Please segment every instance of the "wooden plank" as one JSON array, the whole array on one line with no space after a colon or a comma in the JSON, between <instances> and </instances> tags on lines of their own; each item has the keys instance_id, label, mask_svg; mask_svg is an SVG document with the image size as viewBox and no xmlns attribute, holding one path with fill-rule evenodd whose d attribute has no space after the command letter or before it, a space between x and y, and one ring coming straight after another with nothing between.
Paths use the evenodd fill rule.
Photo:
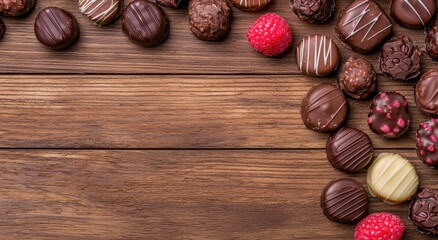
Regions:
<instances>
[{"instance_id":1,"label":"wooden plank","mask_svg":"<svg viewBox=\"0 0 438 240\"><path fill-rule=\"evenodd\" d=\"M324 148L327 135L314 132L304 127L299 112L299 107L301 100L311 86L323 82L333 83L333 79L319 79L284 76L158 76L151 77L129 76L36 76L21 75L0 78L0 147L15 148ZM415 148L415 130L420 122L427 118L416 109L411 84L392 81L381 77L379 85L380 90L396 90L407 96L413 119L411 130L408 135L393 141L381 139L369 130L366 121L370 101L359 102L351 100L351 111L347 125L359 128L369 134L377 148Z\"/></svg>"},{"instance_id":2,"label":"wooden plank","mask_svg":"<svg viewBox=\"0 0 438 240\"><path fill-rule=\"evenodd\" d=\"M322 150L290 151L81 151L34 150L8 151L2 150L0 154L1 169L0 180L2 184L0 188L0 230L4 239L26 239L33 238L56 239L271 239L352 239L354 225L334 223L325 218L319 206L320 192L330 180L345 177L352 177L365 184L366 172L348 176L330 167ZM407 228L406 239L433 239L415 231L407 217L408 203L392 207L372 198L370 212L388 211L401 216ZM437 172L420 163L413 150L398 150L397 152L411 159L421 178L421 186L438 187Z\"/></svg>"},{"instance_id":3,"label":"wooden plank","mask_svg":"<svg viewBox=\"0 0 438 240\"><path fill-rule=\"evenodd\" d=\"M67 0L57 0L56 3L52 1L38 1L37 7L31 15L24 19L10 18L4 18L9 30L5 37L0 43L0 73L101 73L105 74L116 73L136 74L145 73L160 74L179 73L192 74L233 73L242 73L285 74L298 73L294 57L295 49L282 58L270 58L264 57L251 49L246 39L246 32L249 27L263 12L253 13L244 12L234 8L234 16L233 29L229 37L225 41L217 42L205 42L197 40L188 29L188 18L186 9L175 10L168 8L164 9L171 20L171 31L169 39L161 46L151 49L142 48L130 43L120 30L120 20L108 27L98 28L89 23L79 12L75 1ZM81 30L81 38L77 45L69 50L62 52L51 51L42 46L36 39L33 32L33 22L39 10L49 6L57 6L70 10L78 20ZM299 43L303 37L311 33L325 34L333 38L333 32L336 16L328 24L316 25L310 25L298 20L289 8L287 0L276 0L265 12L276 12L283 16L290 24L293 30L295 44ZM395 34L411 36L414 42L424 48L424 30L412 30L403 28L395 24ZM358 54L346 49L336 40L341 50L343 59L346 60L350 55L359 56ZM337 1L335 16L344 8L349 1ZM425 70L436 66L428 56L424 56ZM377 53L366 57L377 67ZM390 1L379 0L384 9L388 12Z\"/></svg>"}]
</instances>

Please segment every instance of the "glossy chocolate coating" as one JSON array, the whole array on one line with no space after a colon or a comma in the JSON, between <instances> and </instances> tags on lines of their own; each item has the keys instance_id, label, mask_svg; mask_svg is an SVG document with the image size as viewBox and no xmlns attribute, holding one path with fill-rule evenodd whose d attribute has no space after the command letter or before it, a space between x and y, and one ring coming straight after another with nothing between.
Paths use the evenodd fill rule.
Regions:
<instances>
[{"instance_id":1,"label":"glossy chocolate coating","mask_svg":"<svg viewBox=\"0 0 438 240\"><path fill-rule=\"evenodd\" d=\"M155 47L162 43L167 39L170 29L169 21L163 9L155 3L144 0L136 0L128 4L122 16L122 29L126 36L134 43L144 47Z\"/></svg>"},{"instance_id":2,"label":"glossy chocolate coating","mask_svg":"<svg viewBox=\"0 0 438 240\"><path fill-rule=\"evenodd\" d=\"M328 132L336 130L343 124L347 117L348 111L348 103L343 92L334 86L329 84L320 84L311 88L301 102L301 116L304 123L307 128L320 132Z\"/></svg>"},{"instance_id":3,"label":"glossy chocolate coating","mask_svg":"<svg viewBox=\"0 0 438 240\"><path fill-rule=\"evenodd\" d=\"M438 234L438 189L431 188L425 187L420 190L413 200L410 206L409 214L409 218L417 229L421 232L429 234Z\"/></svg>"},{"instance_id":4,"label":"glossy chocolate coating","mask_svg":"<svg viewBox=\"0 0 438 240\"><path fill-rule=\"evenodd\" d=\"M232 13L232 9L227 0L191 0L189 4L189 19L190 29L197 38L201 40L211 41L215 41L220 40L226 37L231 29Z\"/></svg>"},{"instance_id":5,"label":"glossy chocolate coating","mask_svg":"<svg viewBox=\"0 0 438 240\"><path fill-rule=\"evenodd\" d=\"M326 20L330 18L335 8L335 0L290 0L290 7L298 18L304 21L311 23L322 23L326 21Z\"/></svg>"},{"instance_id":6,"label":"glossy chocolate coating","mask_svg":"<svg viewBox=\"0 0 438 240\"><path fill-rule=\"evenodd\" d=\"M344 179L334 180L327 184L321 195L321 202L320 204L324 214L331 220L346 223L352 223L360 220L367 215L369 204L366 192L361 183L360 183L353 179L344 178Z\"/></svg>"},{"instance_id":7,"label":"glossy chocolate coating","mask_svg":"<svg viewBox=\"0 0 438 240\"><path fill-rule=\"evenodd\" d=\"M297 64L300 71L304 74L311 76L323 76L328 75L336 70L339 64L340 60L340 53L338 48L336 44L329 38L323 35L311 35L303 38L300 44L297 45L296 58Z\"/></svg>"},{"instance_id":8,"label":"glossy chocolate coating","mask_svg":"<svg viewBox=\"0 0 438 240\"><path fill-rule=\"evenodd\" d=\"M419 158L424 163L430 166L438 166L438 118L434 118L436 119L431 119L420 124L417 130L416 135L417 144L416 145L417 154Z\"/></svg>"},{"instance_id":9,"label":"glossy chocolate coating","mask_svg":"<svg viewBox=\"0 0 438 240\"><path fill-rule=\"evenodd\" d=\"M392 25L390 19L379 5L372 0L355 0L349 4L339 16L336 26L335 31L340 40L350 46L353 50L363 54L368 54L376 50L391 33L392 29Z\"/></svg>"},{"instance_id":10,"label":"glossy chocolate coating","mask_svg":"<svg viewBox=\"0 0 438 240\"><path fill-rule=\"evenodd\" d=\"M230 1L234 4L233 5L242 10L247 11L259 11L265 8L271 1L272 0L232 0Z\"/></svg>"},{"instance_id":11,"label":"glossy chocolate coating","mask_svg":"<svg viewBox=\"0 0 438 240\"><path fill-rule=\"evenodd\" d=\"M11 17L17 17L21 16L26 15L31 12L35 5L36 1L37 0L0 0L0 15Z\"/></svg>"},{"instance_id":12,"label":"glossy chocolate coating","mask_svg":"<svg viewBox=\"0 0 438 240\"><path fill-rule=\"evenodd\" d=\"M379 62L381 71L388 76L395 80L407 81L416 79L420 76L421 72L421 52L417 46L413 44L412 40L406 36L397 36L388 41L382 46L380 55L379 56Z\"/></svg>"},{"instance_id":13,"label":"glossy chocolate coating","mask_svg":"<svg viewBox=\"0 0 438 240\"><path fill-rule=\"evenodd\" d=\"M189 1L187 0L156 0L157 3L164 6L170 7L177 8L187 3Z\"/></svg>"},{"instance_id":14,"label":"glossy chocolate coating","mask_svg":"<svg viewBox=\"0 0 438 240\"><path fill-rule=\"evenodd\" d=\"M398 137L402 135L409 129L410 121L410 116L408 110L408 104L406 98L402 95L396 92L381 92L374 98L372 103L370 107L370 112L368 116L368 124L370 129L375 133L381 136L386 138L393 139Z\"/></svg>"},{"instance_id":15,"label":"glossy chocolate coating","mask_svg":"<svg viewBox=\"0 0 438 240\"><path fill-rule=\"evenodd\" d=\"M436 19L432 25L427 29L426 34L425 42L426 46L426 51L427 53L433 60L438 61L438 19Z\"/></svg>"},{"instance_id":16,"label":"glossy chocolate coating","mask_svg":"<svg viewBox=\"0 0 438 240\"><path fill-rule=\"evenodd\" d=\"M374 69L372 64L370 64L367 60L362 58L350 57L342 66L338 73L337 80L339 87L349 96L355 99L361 100L370 98L372 94L376 91L377 85L377 74Z\"/></svg>"},{"instance_id":17,"label":"glossy chocolate coating","mask_svg":"<svg viewBox=\"0 0 438 240\"><path fill-rule=\"evenodd\" d=\"M37 38L41 43L50 48L56 50L63 50L72 46L78 39L80 34L80 30L76 20L74 16L68 12L62 9L55 7L49 7L44 9L40 12L36 18L35 22L34 27L35 34Z\"/></svg>"},{"instance_id":18,"label":"glossy chocolate coating","mask_svg":"<svg viewBox=\"0 0 438 240\"><path fill-rule=\"evenodd\" d=\"M415 88L415 98L418 108L424 113L428 115L434 116L438 116L438 70L431 70L422 75Z\"/></svg>"},{"instance_id":19,"label":"glossy chocolate coating","mask_svg":"<svg viewBox=\"0 0 438 240\"><path fill-rule=\"evenodd\" d=\"M123 5L123 0L79 0L78 3L79 11L85 16L93 23L99 26L107 25L115 20L120 15Z\"/></svg>"},{"instance_id":20,"label":"glossy chocolate coating","mask_svg":"<svg viewBox=\"0 0 438 240\"><path fill-rule=\"evenodd\" d=\"M3 39L4 36L6 32L6 26L1 18L0 19L0 40Z\"/></svg>"},{"instance_id":21,"label":"glossy chocolate coating","mask_svg":"<svg viewBox=\"0 0 438 240\"><path fill-rule=\"evenodd\" d=\"M373 146L371 141L367 134L357 129L345 127L340 129L335 133L328 138L326 146L326 150L327 158L332 166L337 169L349 173L354 173L359 171L366 167L370 162L372 158L373 154Z\"/></svg>"},{"instance_id":22,"label":"glossy chocolate coating","mask_svg":"<svg viewBox=\"0 0 438 240\"><path fill-rule=\"evenodd\" d=\"M392 0L390 14L395 21L401 25L408 28L422 28L426 27L435 14L436 10L436 0Z\"/></svg>"}]
</instances>

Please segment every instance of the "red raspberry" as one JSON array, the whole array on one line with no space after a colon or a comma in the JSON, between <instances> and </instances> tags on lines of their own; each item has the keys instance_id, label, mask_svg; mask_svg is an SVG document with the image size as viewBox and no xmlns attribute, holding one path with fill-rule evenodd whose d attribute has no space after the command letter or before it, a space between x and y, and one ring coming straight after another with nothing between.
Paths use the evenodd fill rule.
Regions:
<instances>
[{"instance_id":1,"label":"red raspberry","mask_svg":"<svg viewBox=\"0 0 438 240\"><path fill-rule=\"evenodd\" d=\"M292 32L288 24L282 17L277 14L273 13L268 13L261 16L249 29L247 33L247 38L251 46L256 50L267 56L277 56L286 51L291 47L292 43Z\"/></svg>"},{"instance_id":2,"label":"red raspberry","mask_svg":"<svg viewBox=\"0 0 438 240\"><path fill-rule=\"evenodd\" d=\"M384 213L377 213L371 214L362 220L357 224L354 237L355 237L355 240L401 240L405 231L405 227L401 220L398 216L388 213L382 212Z\"/></svg>"}]
</instances>

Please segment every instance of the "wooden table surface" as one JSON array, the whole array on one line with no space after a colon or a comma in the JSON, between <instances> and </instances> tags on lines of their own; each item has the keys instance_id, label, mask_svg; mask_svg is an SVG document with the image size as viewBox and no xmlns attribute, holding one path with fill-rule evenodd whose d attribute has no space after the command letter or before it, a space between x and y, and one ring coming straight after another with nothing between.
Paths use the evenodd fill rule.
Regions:
<instances>
[{"instance_id":1,"label":"wooden table surface","mask_svg":"<svg viewBox=\"0 0 438 240\"><path fill-rule=\"evenodd\" d=\"M320 192L330 180L351 176L365 185L366 171L351 175L333 169L326 159L324 147L328 135L307 130L302 123L299 113L300 100L312 85L323 82L335 83L335 77L313 78L299 75L294 57L295 49L282 58L266 58L250 49L245 36L247 28L263 13L268 11L279 12L293 28L295 45L307 34L318 33L332 37L335 18L325 25L310 25L299 21L289 8L287 0L277 0L264 12L250 13L234 9L233 29L228 38L220 42L197 41L188 28L187 9L165 9L171 21L170 38L158 48L148 49L131 44L121 31L120 20L107 27L98 28L89 23L78 11L75 0L41 0L32 14L24 19L4 18L8 31L0 46L0 239L322 239L353 239L354 225L331 222L323 215L319 205ZM423 165L415 153L415 129L426 117L417 110L413 97L413 83L396 82L380 75L379 90L396 90L407 96L413 119L410 132L398 140L384 140L372 134L367 127L366 118L370 101L350 101L351 109L347 125L361 129L370 135L376 149L375 153L392 152L401 154L411 160L420 175L422 186L438 187L438 172ZM73 48L63 52L50 51L37 42L33 32L33 22L38 11L49 6L57 6L71 11L79 21L82 37ZM408 204L389 206L371 197L371 212L387 211L400 215L407 228L405 239L432 239L417 232L407 218ZM408 30L395 24L395 34L409 36L424 50L424 30ZM335 40L340 48L343 60L358 54L348 50ZM424 54L424 71L438 66ZM336 15L346 6L348 0L337 0ZM365 57L378 69L376 53ZM380 0L382 7L388 12L390 1Z\"/></svg>"}]
</instances>

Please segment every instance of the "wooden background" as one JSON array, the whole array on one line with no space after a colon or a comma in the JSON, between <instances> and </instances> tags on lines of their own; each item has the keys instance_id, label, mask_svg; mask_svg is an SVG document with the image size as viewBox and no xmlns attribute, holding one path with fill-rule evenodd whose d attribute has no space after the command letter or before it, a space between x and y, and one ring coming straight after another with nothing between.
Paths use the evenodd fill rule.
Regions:
<instances>
[{"instance_id":1,"label":"wooden background","mask_svg":"<svg viewBox=\"0 0 438 240\"><path fill-rule=\"evenodd\" d=\"M234 8L233 28L229 37L223 42L203 42L196 39L188 29L187 9L165 9L171 21L171 35L163 45L152 49L145 49L130 43L121 31L119 21L107 27L98 28L89 23L78 11L75 0L40 0L32 14L24 19L4 18L8 31L0 46L0 239L349 239L353 239L354 225L334 223L325 218L319 206L320 192L330 180L350 176L365 184L366 171L351 176L335 170L327 162L324 149L327 136L305 129L299 114L300 100L312 85L324 82L335 83L334 77L322 78L305 77L298 73L294 57L295 49L282 58L266 58L250 49L245 36L247 28L264 12L248 13ZM396 82L380 75L379 90L397 90L408 97L413 120L409 134L397 140L384 140L370 133L366 123L369 101L350 101L351 111L347 125L359 128L370 135L378 153L385 152L398 152L412 161L420 175L422 186L438 187L438 172L423 165L415 153L415 130L420 122L426 119L416 108L413 98L413 83ZM33 22L38 11L49 6L57 6L71 11L78 19L81 30L80 42L65 52L50 51L37 42L33 32ZM299 21L289 8L287 0L275 0L267 10L280 13L292 26L295 45L307 34L318 33L333 37L334 18L325 25L310 25ZM415 230L407 218L408 204L389 206L371 197L371 212L387 211L400 215L407 227L405 239L430 239ZM407 30L395 24L395 34L410 36L419 47L424 48L424 30ZM343 60L358 54L348 50L335 40L340 48ZM425 54L423 58L425 71L438 66ZM348 0L337 0L337 13L346 6ZM377 54L366 56L377 68ZM390 1L380 0L380 4L388 11Z\"/></svg>"}]
</instances>

